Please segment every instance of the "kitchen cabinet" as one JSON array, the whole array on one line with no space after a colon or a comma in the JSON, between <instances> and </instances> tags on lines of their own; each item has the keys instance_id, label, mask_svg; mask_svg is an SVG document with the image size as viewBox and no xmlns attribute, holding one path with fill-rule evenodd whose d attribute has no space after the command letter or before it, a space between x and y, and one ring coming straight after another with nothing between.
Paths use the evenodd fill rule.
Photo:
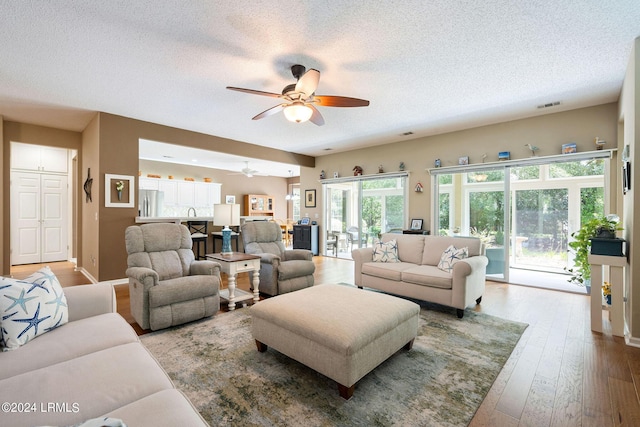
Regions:
<instances>
[{"instance_id":1,"label":"kitchen cabinet","mask_svg":"<svg viewBox=\"0 0 640 427\"><path fill-rule=\"evenodd\" d=\"M11 147L11 165L12 169L16 169L33 171L59 173L68 173L68 150L64 148L52 147L12 142Z\"/></svg>"},{"instance_id":2,"label":"kitchen cabinet","mask_svg":"<svg viewBox=\"0 0 640 427\"><path fill-rule=\"evenodd\" d=\"M177 181L171 180L159 179L158 190L162 191L164 196L163 201L164 207L178 206L178 186Z\"/></svg>"},{"instance_id":3,"label":"kitchen cabinet","mask_svg":"<svg viewBox=\"0 0 640 427\"><path fill-rule=\"evenodd\" d=\"M138 182L140 191L141 190L158 190L159 188L159 183L160 179L154 178L144 178L140 177Z\"/></svg>"}]
</instances>

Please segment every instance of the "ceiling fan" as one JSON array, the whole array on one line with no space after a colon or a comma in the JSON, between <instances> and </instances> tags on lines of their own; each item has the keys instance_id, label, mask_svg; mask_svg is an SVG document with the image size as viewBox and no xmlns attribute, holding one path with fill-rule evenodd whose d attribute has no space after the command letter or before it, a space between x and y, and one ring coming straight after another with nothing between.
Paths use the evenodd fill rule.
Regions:
<instances>
[{"instance_id":1,"label":"ceiling fan","mask_svg":"<svg viewBox=\"0 0 640 427\"><path fill-rule=\"evenodd\" d=\"M268 176L267 174L261 173L257 170L253 169L249 167L249 162L245 161L246 166L242 169L241 168L240 172L228 174L229 175L238 175L242 174L250 178L254 176Z\"/></svg>"},{"instance_id":2,"label":"ceiling fan","mask_svg":"<svg viewBox=\"0 0 640 427\"><path fill-rule=\"evenodd\" d=\"M291 66L291 71L298 83L286 85L281 94L228 86L227 89L258 95L284 99L284 102L268 109L253 117L255 121L282 111L288 120L299 123L309 120L319 126L324 125L324 118L315 106L334 107L361 107L370 105L368 100L348 97L315 94L320 78L320 72L315 69L306 70L304 66L297 64Z\"/></svg>"}]
</instances>

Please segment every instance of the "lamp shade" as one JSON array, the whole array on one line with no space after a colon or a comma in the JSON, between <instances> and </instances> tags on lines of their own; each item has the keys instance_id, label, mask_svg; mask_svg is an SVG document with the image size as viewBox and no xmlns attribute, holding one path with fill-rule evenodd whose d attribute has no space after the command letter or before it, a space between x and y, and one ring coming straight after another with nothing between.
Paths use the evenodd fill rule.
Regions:
<instances>
[{"instance_id":1,"label":"lamp shade","mask_svg":"<svg viewBox=\"0 0 640 427\"><path fill-rule=\"evenodd\" d=\"M300 101L296 101L284 108L284 113L285 117L290 121L299 123L308 121L312 117L313 111L311 108Z\"/></svg>"},{"instance_id":2,"label":"lamp shade","mask_svg":"<svg viewBox=\"0 0 640 427\"><path fill-rule=\"evenodd\" d=\"M214 225L221 226L236 226L240 225L240 204L214 204L214 214L213 221Z\"/></svg>"}]
</instances>

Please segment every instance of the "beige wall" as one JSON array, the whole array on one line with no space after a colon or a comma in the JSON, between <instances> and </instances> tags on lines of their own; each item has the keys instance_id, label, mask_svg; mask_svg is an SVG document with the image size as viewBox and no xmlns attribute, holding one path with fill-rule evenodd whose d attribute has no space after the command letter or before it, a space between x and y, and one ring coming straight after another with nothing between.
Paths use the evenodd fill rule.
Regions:
<instances>
[{"instance_id":1,"label":"beige wall","mask_svg":"<svg viewBox=\"0 0 640 427\"><path fill-rule=\"evenodd\" d=\"M0 271L3 275L7 275L11 268L5 262L5 232L9 234L9 224L5 224L4 220L5 216L5 211L9 212L9 203L7 203L4 196L5 192L5 184L0 187L0 198L3 202L3 207L0 211L0 242L3 242L0 246ZM4 127L3 115L0 115L0 175L3 183L7 181L9 174L5 175L5 171L9 168L5 168L4 161L5 157L4 152L5 152Z\"/></svg>"},{"instance_id":2,"label":"beige wall","mask_svg":"<svg viewBox=\"0 0 640 427\"><path fill-rule=\"evenodd\" d=\"M640 226L636 228L635 223L640 217L635 204L635 192L640 184L640 175L635 173L640 162L640 151L636 149L640 138L640 38L637 38L634 43L627 68L619 105L619 114L621 134L619 138L619 150L623 151L625 144L630 146L630 161L632 166L631 189L623 198L623 217L624 237L629 243L629 267L626 272L629 300L626 313L629 323L630 335L635 345L640 345L640 297L634 298L636 293L640 296L640 283L635 282L634 277L640 277L640 261L634 247L635 242L640 242ZM620 163L615 166L619 167Z\"/></svg>"},{"instance_id":3,"label":"beige wall","mask_svg":"<svg viewBox=\"0 0 640 427\"><path fill-rule=\"evenodd\" d=\"M79 236L80 246L78 253L78 266L97 281L99 277L98 271L100 216L100 187L99 189L101 175L99 153L100 146L99 129L100 117L97 113L82 133L83 145L81 160L82 165L79 169L79 179L81 183L79 187L78 195L82 208L78 218L83 233ZM91 201L87 201L86 195L84 191L84 184L90 175L92 179L91 189Z\"/></svg>"},{"instance_id":4,"label":"beige wall","mask_svg":"<svg viewBox=\"0 0 640 427\"><path fill-rule=\"evenodd\" d=\"M330 178L336 170L341 176L353 175L352 169L356 165L362 166L365 174L375 174L381 164L385 172L397 171L400 161L405 163L406 170L410 171L409 188L409 218L424 218L424 229L430 229L431 189L430 176L426 170L433 167L435 159L440 158L443 166L457 165L459 156L469 156L470 163L482 163L482 154L487 153L486 161L497 161L498 151L511 151L511 159L526 158L531 155L525 144L530 143L539 147L539 156L560 154L562 144L575 141L579 152L595 150L594 139L597 135L608 142L606 148L615 148L617 129L617 103L598 106L491 125L450 133L318 157L315 168L301 168L301 190L317 189L317 205L315 209L302 208L303 217L306 213L320 222L322 218L322 186L318 176L323 169ZM413 190L418 182L423 184L425 192L417 193ZM615 181L617 168L610 177ZM613 193L617 195L614 182ZM613 206L617 206L614 198Z\"/></svg>"}]
</instances>

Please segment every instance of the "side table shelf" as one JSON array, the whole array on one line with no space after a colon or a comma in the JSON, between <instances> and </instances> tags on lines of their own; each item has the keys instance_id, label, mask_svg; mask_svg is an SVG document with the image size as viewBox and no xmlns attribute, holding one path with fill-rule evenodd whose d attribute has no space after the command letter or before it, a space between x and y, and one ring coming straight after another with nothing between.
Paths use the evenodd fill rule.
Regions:
<instances>
[{"instance_id":1,"label":"side table shelf","mask_svg":"<svg viewBox=\"0 0 640 427\"><path fill-rule=\"evenodd\" d=\"M624 285L624 269L627 263L626 257L617 256L597 255L590 254L588 257L591 270L591 330L597 332L603 332L602 319L602 311L605 310L609 311L609 316L611 320L612 332L614 336L625 337L624 312L624 295L626 287ZM604 303L602 295L603 273L604 268L609 268L609 281L611 284L611 306L608 306Z\"/></svg>"}]
</instances>

